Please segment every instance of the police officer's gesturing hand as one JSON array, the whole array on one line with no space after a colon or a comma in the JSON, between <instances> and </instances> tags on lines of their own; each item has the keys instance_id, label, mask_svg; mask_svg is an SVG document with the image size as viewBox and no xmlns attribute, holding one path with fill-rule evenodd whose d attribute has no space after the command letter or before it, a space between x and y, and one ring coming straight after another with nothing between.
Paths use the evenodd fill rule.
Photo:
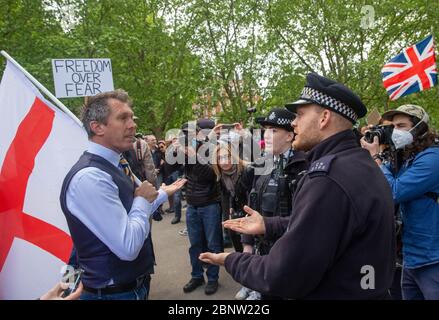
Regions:
<instances>
[{"instance_id":1,"label":"police officer's gesturing hand","mask_svg":"<svg viewBox=\"0 0 439 320\"><path fill-rule=\"evenodd\" d=\"M247 214L247 216L243 218L228 220L223 223L224 227L240 233L254 235L260 235L265 234L265 224L263 218L260 213L254 210L247 206L244 206L244 210Z\"/></svg>"},{"instance_id":2,"label":"police officer's gesturing hand","mask_svg":"<svg viewBox=\"0 0 439 320\"><path fill-rule=\"evenodd\" d=\"M201 253L199 257L200 260L206 263L223 266L226 258L230 253L224 253L226 252L221 253L217 253L205 252L206 253Z\"/></svg>"}]
</instances>

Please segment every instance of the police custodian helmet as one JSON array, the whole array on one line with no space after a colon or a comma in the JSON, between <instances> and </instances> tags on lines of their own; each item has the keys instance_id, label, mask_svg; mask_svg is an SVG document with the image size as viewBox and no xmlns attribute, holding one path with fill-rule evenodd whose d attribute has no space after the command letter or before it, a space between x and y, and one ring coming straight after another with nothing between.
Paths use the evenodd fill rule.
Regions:
<instances>
[{"instance_id":1,"label":"police custodian helmet","mask_svg":"<svg viewBox=\"0 0 439 320\"><path fill-rule=\"evenodd\" d=\"M301 93L299 100L286 104L286 108L295 113L298 106L309 104L316 104L324 108L328 109L337 113L354 123L360 118L364 117L367 113L367 109L358 96L348 88L342 84L335 81L319 75L316 73L309 73L306 78L307 82Z\"/></svg>"}]
</instances>

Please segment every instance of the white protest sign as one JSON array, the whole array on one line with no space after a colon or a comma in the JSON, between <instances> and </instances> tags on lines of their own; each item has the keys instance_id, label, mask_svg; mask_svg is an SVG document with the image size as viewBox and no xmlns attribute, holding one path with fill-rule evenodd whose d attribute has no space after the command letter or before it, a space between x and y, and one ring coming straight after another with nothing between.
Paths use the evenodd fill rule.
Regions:
<instances>
[{"instance_id":1,"label":"white protest sign","mask_svg":"<svg viewBox=\"0 0 439 320\"><path fill-rule=\"evenodd\" d=\"M113 83L111 60L109 59L52 59L52 65L55 87L55 93L56 97L61 98L92 96L102 92L105 92L114 90Z\"/></svg>"}]
</instances>

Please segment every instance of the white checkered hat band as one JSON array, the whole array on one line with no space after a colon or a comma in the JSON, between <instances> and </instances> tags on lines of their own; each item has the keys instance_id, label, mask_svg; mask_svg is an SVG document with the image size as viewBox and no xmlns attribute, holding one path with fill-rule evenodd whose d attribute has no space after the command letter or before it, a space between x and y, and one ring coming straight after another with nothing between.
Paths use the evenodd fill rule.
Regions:
<instances>
[{"instance_id":1,"label":"white checkered hat band","mask_svg":"<svg viewBox=\"0 0 439 320\"><path fill-rule=\"evenodd\" d=\"M291 119L283 118L278 118L276 122L277 122L278 125L290 125L292 121Z\"/></svg>"},{"instance_id":2,"label":"white checkered hat band","mask_svg":"<svg viewBox=\"0 0 439 320\"><path fill-rule=\"evenodd\" d=\"M319 91L309 87L305 87L302 91L300 98L302 99L311 100L318 104L323 105L341 114L355 122L358 120L358 115L354 111L354 110L342 102L338 100Z\"/></svg>"}]
</instances>

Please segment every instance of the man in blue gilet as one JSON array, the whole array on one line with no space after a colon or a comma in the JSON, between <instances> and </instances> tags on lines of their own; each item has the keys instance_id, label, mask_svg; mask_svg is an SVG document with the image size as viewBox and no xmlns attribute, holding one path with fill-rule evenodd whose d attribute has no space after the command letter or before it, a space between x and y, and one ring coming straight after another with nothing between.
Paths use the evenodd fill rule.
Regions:
<instances>
[{"instance_id":1,"label":"man in blue gilet","mask_svg":"<svg viewBox=\"0 0 439 320\"><path fill-rule=\"evenodd\" d=\"M180 180L157 191L155 187L147 181L140 184L132 173L126 160L120 155L131 148L136 130L130 98L127 93L121 90L99 94L90 98L84 107L82 120L89 138L89 147L65 177L60 196L61 206L66 218L77 253L77 261L80 268L84 270L82 277L83 291L80 298L86 300L145 300L149 291L150 275L154 270L154 255L150 230L150 216L168 197L184 185L185 180Z\"/></svg>"}]
</instances>

